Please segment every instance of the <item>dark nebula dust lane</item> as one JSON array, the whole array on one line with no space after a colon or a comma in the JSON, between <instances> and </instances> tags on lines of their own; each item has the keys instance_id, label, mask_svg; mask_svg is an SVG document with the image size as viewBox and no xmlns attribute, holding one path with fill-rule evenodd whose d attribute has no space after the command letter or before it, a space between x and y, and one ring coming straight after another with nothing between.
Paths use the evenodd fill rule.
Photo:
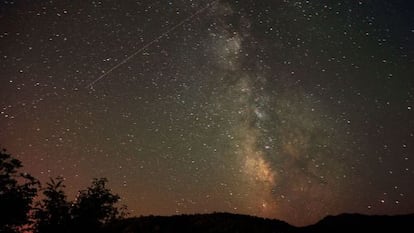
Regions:
<instances>
[{"instance_id":1,"label":"dark nebula dust lane","mask_svg":"<svg viewBox=\"0 0 414 233\"><path fill-rule=\"evenodd\" d=\"M334 2L273 0L208 1L62 1L35 2L25 0L1 4L0 37L0 145L22 160L27 170L42 181L61 175L66 178L68 195L72 197L94 177L107 177L114 192L119 193L132 215L166 215L188 213L231 212L281 219L295 225L311 224L328 215L346 212L372 214L400 214L414 212L414 148L414 29L413 4L409 1L338 1Z\"/></svg>"}]
</instances>

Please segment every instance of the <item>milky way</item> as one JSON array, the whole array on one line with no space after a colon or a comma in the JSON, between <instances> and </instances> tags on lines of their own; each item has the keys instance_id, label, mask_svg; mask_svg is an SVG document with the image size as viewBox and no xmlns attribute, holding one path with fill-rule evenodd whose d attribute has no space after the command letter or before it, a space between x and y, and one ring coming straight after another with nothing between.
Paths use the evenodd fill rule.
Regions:
<instances>
[{"instance_id":1,"label":"milky way","mask_svg":"<svg viewBox=\"0 0 414 233\"><path fill-rule=\"evenodd\" d=\"M331 3L316 1L146 1L57 1L44 2L19 1L1 4L0 41L1 71L0 80L0 145L22 160L27 170L42 181L61 175L65 177L69 197L88 185L93 177L107 177L114 192L119 193L132 215L164 215L221 211L281 219L296 225L312 224L327 215L348 212L372 214L400 214L414 211L413 168L414 116L412 108L414 104L414 32L413 5L408 1L338 1Z\"/></svg>"}]
</instances>

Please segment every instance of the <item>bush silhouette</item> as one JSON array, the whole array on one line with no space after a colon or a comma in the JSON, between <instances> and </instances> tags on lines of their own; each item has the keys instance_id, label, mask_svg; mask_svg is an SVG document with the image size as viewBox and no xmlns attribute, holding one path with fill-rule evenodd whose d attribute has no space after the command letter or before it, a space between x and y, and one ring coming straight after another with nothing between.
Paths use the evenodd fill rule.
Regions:
<instances>
[{"instance_id":1,"label":"bush silhouette","mask_svg":"<svg viewBox=\"0 0 414 233\"><path fill-rule=\"evenodd\" d=\"M60 232L64 233L75 232L99 232L104 226L113 221L125 217L125 207L121 208L115 207L120 198L117 194L112 194L111 190L106 187L108 180L105 178L94 179L91 185L85 190L79 191L78 195L73 202L68 201L64 190L65 186L63 177L58 177L50 180L42 190L44 198L38 202L35 208L32 207L34 197L36 196L41 184L35 178L28 174L19 171L22 167L22 162L14 158L3 149L0 152L0 233L11 233L18 232L25 229L38 233L53 233ZM32 225L34 229L29 229Z\"/></svg>"},{"instance_id":2,"label":"bush silhouette","mask_svg":"<svg viewBox=\"0 0 414 233\"><path fill-rule=\"evenodd\" d=\"M45 197L38 205L38 207L35 211L34 216L36 220L35 228L35 232L42 233L69 232L69 227L71 222L70 209L71 203L67 201L67 198L63 190L65 186L63 183L64 179L61 177L57 177L56 179L52 179L46 184L46 188L42 191Z\"/></svg>"},{"instance_id":3,"label":"bush silhouette","mask_svg":"<svg viewBox=\"0 0 414 233\"><path fill-rule=\"evenodd\" d=\"M114 220L122 214L122 210L114 206L119 201L120 197L116 194L112 194L110 190L106 187L106 183L108 182L106 178L102 178L98 179L94 179L92 182L92 185L85 190L80 191L77 197L72 206L71 212L74 231L78 232L78 230L91 231L97 231L110 222Z\"/></svg>"},{"instance_id":4,"label":"bush silhouette","mask_svg":"<svg viewBox=\"0 0 414 233\"><path fill-rule=\"evenodd\" d=\"M94 179L91 185L85 190L79 191L78 195L73 202L68 202L65 194L63 190L64 186L62 177L57 177L46 184L46 187L43 192L45 197L38 205L38 207L35 211L34 218L36 219L35 232L40 233L67 232L100 232L104 226L111 222L124 216L124 210L115 206L121 197L111 193L110 189L106 188L107 178Z\"/></svg>"},{"instance_id":5,"label":"bush silhouette","mask_svg":"<svg viewBox=\"0 0 414 233\"><path fill-rule=\"evenodd\" d=\"M18 171L22 168L22 163L18 159L14 159L4 149L0 151L0 232L6 233L7 232L17 232L19 227L29 223L29 213L33 200L37 193L39 186L39 182L29 174Z\"/></svg>"}]
</instances>

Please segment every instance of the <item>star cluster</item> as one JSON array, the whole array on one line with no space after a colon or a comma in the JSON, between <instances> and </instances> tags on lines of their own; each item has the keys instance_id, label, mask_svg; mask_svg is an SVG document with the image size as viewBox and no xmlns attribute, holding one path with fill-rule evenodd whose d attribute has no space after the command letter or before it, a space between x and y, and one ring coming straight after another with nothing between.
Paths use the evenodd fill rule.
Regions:
<instances>
[{"instance_id":1,"label":"star cluster","mask_svg":"<svg viewBox=\"0 0 414 233\"><path fill-rule=\"evenodd\" d=\"M375 214L398 214L414 212L414 165L412 156L414 152L414 33L413 4L408 1L308 1L270 0L210 1L79 1L22 1L2 2L0 28L0 144L23 161L27 170L42 181L61 175L67 179L68 194L73 197L77 190L85 187L93 177L107 177L114 192L119 193L132 215L163 215L222 211L282 219L296 225L312 224L327 215L348 212Z\"/></svg>"}]
</instances>

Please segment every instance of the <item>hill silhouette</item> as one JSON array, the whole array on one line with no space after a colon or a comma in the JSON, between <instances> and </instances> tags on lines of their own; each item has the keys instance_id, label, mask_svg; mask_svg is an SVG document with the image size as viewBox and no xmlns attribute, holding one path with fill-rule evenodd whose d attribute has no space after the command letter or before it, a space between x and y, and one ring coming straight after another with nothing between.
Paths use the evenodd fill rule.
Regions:
<instances>
[{"instance_id":1,"label":"hill silhouette","mask_svg":"<svg viewBox=\"0 0 414 233\"><path fill-rule=\"evenodd\" d=\"M221 213L185 215L179 215L167 217L159 216L152 216L133 218L124 218L126 213L124 208L116 205L120 197L112 192L106 185L108 181L106 178L93 179L91 185L84 190L80 190L75 200L69 201L64 191L64 177L51 178L42 189L38 180L27 173L20 171L23 166L19 160L14 158L4 150L0 150L0 233L15 233L27 230L37 233L70 233L74 232L117 233L209 233L305 233L358 232L362 231L377 232L414 232L414 214L391 216L372 216L357 214L343 214L336 216L328 216L314 225L303 227L296 227L282 221L237 214ZM36 203L33 201L39 189L43 192L44 198Z\"/></svg>"},{"instance_id":2,"label":"hill silhouette","mask_svg":"<svg viewBox=\"0 0 414 233\"><path fill-rule=\"evenodd\" d=\"M342 214L335 216L328 216L323 219L317 223L313 225L301 228L301 232L310 232L314 233L319 232L336 232L340 233L345 232L358 232L364 229L369 230L369 232L414 232L414 214L402 215L389 216L385 215L374 215L374 216L358 214Z\"/></svg>"},{"instance_id":3,"label":"hill silhouette","mask_svg":"<svg viewBox=\"0 0 414 233\"><path fill-rule=\"evenodd\" d=\"M123 233L141 232L146 233L173 233L177 232L184 233L196 232L205 233L224 233L231 232L235 233L240 232L294 232L295 228L287 223L277 220L264 219L262 218L243 215L224 213L215 213L211 214L179 215L169 217L159 216L151 216L135 218L131 218L117 221L107 227L105 232L108 233L116 232Z\"/></svg>"},{"instance_id":4,"label":"hill silhouette","mask_svg":"<svg viewBox=\"0 0 414 233\"><path fill-rule=\"evenodd\" d=\"M203 233L250 233L254 232L269 233L304 233L309 232L313 233L338 232L357 232L363 230L387 232L414 232L414 214L393 216L371 216L356 214L344 214L336 216L329 216L314 225L303 227L296 227L282 221L261 218L244 215L224 213L215 213L211 214L180 215L167 217L159 216L151 216L125 219L114 222L106 227L105 233L119 232L120 233L133 233L137 232L144 233L188 233L192 232Z\"/></svg>"}]
</instances>

